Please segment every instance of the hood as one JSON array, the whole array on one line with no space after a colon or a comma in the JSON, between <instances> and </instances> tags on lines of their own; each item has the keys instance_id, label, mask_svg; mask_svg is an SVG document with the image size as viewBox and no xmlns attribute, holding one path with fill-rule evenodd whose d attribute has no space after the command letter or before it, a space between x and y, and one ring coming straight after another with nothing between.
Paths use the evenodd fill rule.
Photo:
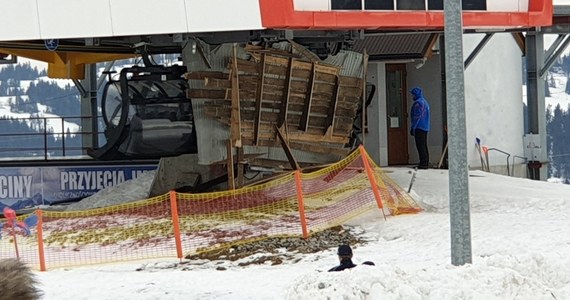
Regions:
<instances>
[{"instance_id":1,"label":"hood","mask_svg":"<svg viewBox=\"0 0 570 300\"><path fill-rule=\"evenodd\" d=\"M423 93L422 89L418 87L414 87L414 88L410 90L410 92L413 96L414 100L416 100L423 97Z\"/></svg>"}]
</instances>

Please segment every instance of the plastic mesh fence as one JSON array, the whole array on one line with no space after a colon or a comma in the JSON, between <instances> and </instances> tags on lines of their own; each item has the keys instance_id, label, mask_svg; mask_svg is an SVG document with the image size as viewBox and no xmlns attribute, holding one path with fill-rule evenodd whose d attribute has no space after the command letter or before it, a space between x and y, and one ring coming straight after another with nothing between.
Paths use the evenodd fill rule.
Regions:
<instances>
[{"instance_id":1,"label":"plastic mesh fence","mask_svg":"<svg viewBox=\"0 0 570 300\"><path fill-rule=\"evenodd\" d=\"M51 268L165 257L179 257L270 237L289 236L305 236L343 223L347 220L371 209L377 209L380 217L386 214L417 213L420 209L413 199L398 186L361 150L354 152L340 162L318 171L304 174L293 172L262 184L229 191L198 194L172 193L136 202L115 206L84 211L64 212L37 211L39 222L30 229L31 235L26 236L25 230L1 227L0 258L18 257L35 268L43 270ZM30 216L18 216L21 222ZM377 199L371 182L375 183ZM6 219L0 219L0 224L5 224Z\"/></svg>"}]
</instances>

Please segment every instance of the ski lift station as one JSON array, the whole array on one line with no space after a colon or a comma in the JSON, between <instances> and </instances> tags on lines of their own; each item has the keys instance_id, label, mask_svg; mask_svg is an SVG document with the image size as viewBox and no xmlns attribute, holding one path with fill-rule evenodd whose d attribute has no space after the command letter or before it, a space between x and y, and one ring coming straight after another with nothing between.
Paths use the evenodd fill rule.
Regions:
<instances>
[{"instance_id":1,"label":"ski lift station","mask_svg":"<svg viewBox=\"0 0 570 300\"><path fill-rule=\"evenodd\" d=\"M361 144L379 166L413 165L418 163L414 142L409 133L409 110L413 101L408 91L415 86L421 87L431 107L431 130L428 136L431 168L448 167L447 152L448 116L446 89L444 14L443 0L174 0L162 1L140 0L79 1L49 0L6 0L0 11L0 57L3 64L16 63L21 57L48 62L48 77L71 80L81 94L81 159L71 155L65 144L65 129L60 132L62 143L56 147L36 149L39 160L13 158L2 166L11 176L30 166L43 168L106 167L127 168L142 165L152 169L161 161L160 166L174 171L158 180L164 189L177 187L172 181L195 187L212 184L223 177L231 187L247 184L249 175L322 165L337 161ZM570 42L570 7L554 5L552 0L462 0L462 17L467 161L469 167L512 176L546 180L547 165L544 88L544 76L549 68ZM180 60L171 66L156 61L156 55L173 54ZM557 34L558 38L545 51L544 34ZM116 68L117 61L131 58L138 62ZM523 99L523 76L527 81L527 98ZM31 149L3 149L22 153Z\"/></svg>"}]
</instances>

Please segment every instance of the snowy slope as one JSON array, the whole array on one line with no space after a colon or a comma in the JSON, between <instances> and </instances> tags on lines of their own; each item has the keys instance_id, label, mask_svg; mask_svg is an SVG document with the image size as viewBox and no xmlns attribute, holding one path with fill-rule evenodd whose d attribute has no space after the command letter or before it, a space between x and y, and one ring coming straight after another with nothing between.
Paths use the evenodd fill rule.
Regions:
<instances>
[{"instance_id":1,"label":"snowy slope","mask_svg":"<svg viewBox=\"0 0 570 300\"><path fill-rule=\"evenodd\" d=\"M385 221L376 209L348 223L351 228L369 240L368 244L354 246L354 262L359 264L366 260L374 261L377 266L360 266L343 272L329 273L325 271L338 263L334 249L306 255L295 254L300 260L295 263L287 261L280 265L255 265L244 267L237 265L249 258L234 262L224 261L189 261L180 266L175 259L53 270L38 274L46 299L320 299L564 299L570 299L570 186L497 175L476 171L470 173L471 229L473 256L473 263L457 267L451 265L449 224L448 175L447 170L420 170L411 193L427 211L418 214L390 217ZM411 176L407 168L386 168L390 175L402 186L407 186Z\"/></svg>"}]
</instances>

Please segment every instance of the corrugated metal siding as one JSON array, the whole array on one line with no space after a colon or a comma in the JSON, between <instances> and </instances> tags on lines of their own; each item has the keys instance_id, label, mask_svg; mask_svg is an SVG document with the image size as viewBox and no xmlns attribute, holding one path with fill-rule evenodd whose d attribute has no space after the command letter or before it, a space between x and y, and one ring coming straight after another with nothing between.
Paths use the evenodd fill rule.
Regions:
<instances>
[{"instance_id":1,"label":"corrugated metal siding","mask_svg":"<svg viewBox=\"0 0 570 300\"><path fill-rule=\"evenodd\" d=\"M425 55L431 42L435 37L433 33L420 33L416 34L396 34L372 36L367 36L362 40L357 40L352 50L359 52L363 52L365 48L371 59L385 59L396 58L400 59L411 58L423 58Z\"/></svg>"},{"instance_id":2,"label":"corrugated metal siding","mask_svg":"<svg viewBox=\"0 0 570 300\"><path fill-rule=\"evenodd\" d=\"M198 164L207 165L226 159L227 155L226 144L229 137L229 128L216 120L207 116L204 112L205 103L206 99L199 99L193 98L192 103L195 124L197 131ZM191 40L183 50L183 60L189 71L219 71L228 72L228 65L233 52L233 44L224 44L214 48L210 49L207 44L203 44L205 55L208 59L212 68L209 68L200 56L198 49L193 49ZM188 80L190 88L203 88L203 80ZM249 56L242 48L238 47L237 52L238 57L248 60Z\"/></svg>"},{"instance_id":3,"label":"corrugated metal siding","mask_svg":"<svg viewBox=\"0 0 570 300\"><path fill-rule=\"evenodd\" d=\"M341 50L338 54L334 56L330 56L324 60L324 62L341 67L340 75L344 76L357 77L363 78L363 57L362 53L357 53L359 52Z\"/></svg>"}]
</instances>

